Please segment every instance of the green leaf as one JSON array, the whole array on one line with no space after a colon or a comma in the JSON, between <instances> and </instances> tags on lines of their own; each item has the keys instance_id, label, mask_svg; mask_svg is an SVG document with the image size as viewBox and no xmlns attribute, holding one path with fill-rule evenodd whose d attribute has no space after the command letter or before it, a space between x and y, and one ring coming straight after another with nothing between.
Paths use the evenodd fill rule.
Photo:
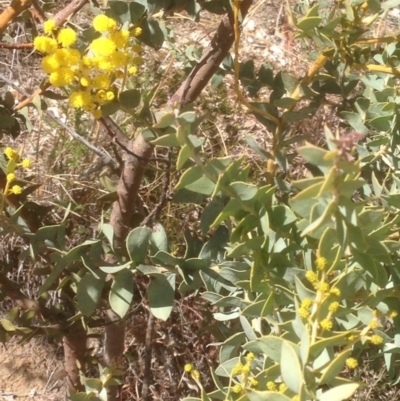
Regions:
<instances>
[{"instance_id":1,"label":"green leaf","mask_svg":"<svg viewBox=\"0 0 400 401\"><path fill-rule=\"evenodd\" d=\"M42 95L43 96L50 99L55 100L63 100L68 99L68 96L62 95L52 91L48 90L47 90L43 92Z\"/></svg>"},{"instance_id":2,"label":"green leaf","mask_svg":"<svg viewBox=\"0 0 400 401\"><path fill-rule=\"evenodd\" d=\"M164 321L168 319L172 310L174 302L175 294L175 274L170 274L166 275L160 274L152 274L153 279L149 285L148 290L148 298L151 311L155 317Z\"/></svg>"},{"instance_id":3,"label":"green leaf","mask_svg":"<svg viewBox=\"0 0 400 401\"><path fill-rule=\"evenodd\" d=\"M211 225L224 208L224 204L220 198L215 198L215 199L208 203L204 209L201 216L201 222L200 226L203 233L204 234L206 234L209 230Z\"/></svg>"},{"instance_id":4,"label":"green leaf","mask_svg":"<svg viewBox=\"0 0 400 401\"><path fill-rule=\"evenodd\" d=\"M114 230L113 228L110 224L104 223L101 228L103 233L107 239L112 250L114 250Z\"/></svg>"},{"instance_id":5,"label":"green leaf","mask_svg":"<svg viewBox=\"0 0 400 401\"><path fill-rule=\"evenodd\" d=\"M331 337L325 338L318 341L311 345L310 350L310 354L314 357L316 357L324 350L331 347L344 345L348 344L348 336L355 333L354 332L350 331L346 332L343 332L339 334L334 333Z\"/></svg>"},{"instance_id":6,"label":"green leaf","mask_svg":"<svg viewBox=\"0 0 400 401\"><path fill-rule=\"evenodd\" d=\"M298 85L299 81L299 79L285 71L282 71L281 76L284 87L287 91L290 94L294 92Z\"/></svg>"},{"instance_id":7,"label":"green leaf","mask_svg":"<svg viewBox=\"0 0 400 401\"><path fill-rule=\"evenodd\" d=\"M246 138L246 141L252 150L256 152L262 159L267 160L271 158L271 156L269 152L259 146L253 137L249 135L246 135L245 140Z\"/></svg>"},{"instance_id":8,"label":"green leaf","mask_svg":"<svg viewBox=\"0 0 400 401\"><path fill-rule=\"evenodd\" d=\"M130 269L132 266L132 262L127 262L127 263L115 265L116 266L100 266L99 269L105 273L110 274L118 273L119 272L126 269Z\"/></svg>"},{"instance_id":9,"label":"green leaf","mask_svg":"<svg viewBox=\"0 0 400 401\"><path fill-rule=\"evenodd\" d=\"M215 186L214 182L209 179L209 178L204 176L202 168L200 166L196 166L186 170L182 175L178 183L175 188L175 190L182 189L180 188L185 188L191 191L196 192L203 195L210 195L213 193Z\"/></svg>"},{"instance_id":10,"label":"green leaf","mask_svg":"<svg viewBox=\"0 0 400 401\"><path fill-rule=\"evenodd\" d=\"M333 199L327 206L322 214L317 219L313 221L302 231L301 236L311 235L314 232L325 224L330 221L332 216L335 212L337 208L337 204L336 200Z\"/></svg>"},{"instance_id":11,"label":"green leaf","mask_svg":"<svg viewBox=\"0 0 400 401\"><path fill-rule=\"evenodd\" d=\"M142 32L139 38L142 42L158 51L161 48L164 41L164 31L165 29L164 22L160 22L153 18L149 18L144 20L141 24Z\"/></svg>"},{"instance_id":12,"label":"green leaf","mask_svg":"<svg viewBox=\"0 0 400 401\"><path fill-rule=\"evenodd\" d=\"M163 226L159 223L154 223L151 228L150 241L150 246L152 251L151 254L154 255L159 251L162 251L167 252L168 250L168 241L166 232Z\"/></svg>"},{"instance_id":13,"label":"green leaf","mask_svg":"<svg viewBox=\"0 0 400 401\"><path fill-rule=\"evenodd\" d=\"M172 113L167 113L163 115L162 116L157 123L157 124L154 125L153 128L165 128L169 127L174 124L176 120L175 117L174 113L170 112Z\"/></svg>"},{"instance_id":14,"label":"green leaf","mask_svg":"<svg viewBox=\"0 0 400 401\"><path fill-rule=\"evenodd\" d=\"M331 265L336 258L337 254L337 247L334 246L337 245L337 239L335 231L331 228L327 228L324 232L319 243L318 250L318 255L326 259L328 263L328 267L331 267Z\"/></svg>"},{"instance_id":15,"label":"green leaf","mask_svg":"<svg viewBox=\"0 0 400 401\"><path fill-rule=\"evenodd\" d=\"M302 301L307 298L312 300L316 297L316 293L305 286L298 276L295 276L295 282L297 294L300 300Z\"/></svg>"},{"instance_id":16,"label":"green leaf","mask_svg":"<svg viewBox=\"0 0 400 401\"><path fill-rule=\"evenodd\" d=\"M175 133L170 133L172 134L167 134L159 137L149 142L152 144L157 146L172 147L178 147L181 145L180 144Z\"/></svg>"},{"instance_id":17,"label":"green leaf","mask_svg":"<svg viewBox=\"0 0 400 401\"><path fill-rule=\"evenodd\" d=\"M257 195L258 189L255 185L249 184L242 182L232 182L229 187L233 190L235 194L240 200L244 201L248 201L252 199Z\"/></svg>"},{"instance_id":18,"label":"green leaf","mask_svg":"<svg viewBox=\"0 0 400 401\"><path fill-rule=\"evenodd\" d=\"M303 31L308 31L315 28L319 26L322 21L322 18L320 17L307 17L299 20L297 24L297 28Z\"/></svg>"},{"instance_id":19,"label":"green leaf","mask_svg":"<svg viewBox=\"0 0 400 401\"><path fill-rule=\"evenodd\" d=\"M114 275L114 281L111 287L109 295L109 300L111 308L120 318L124 317L128 311L132 301L133 297L133 278L132 273L129 269L124 269Z\"/></svg>"},{"instance_id":20,"label":"green leaf","mask_svg":"<svg viewBox=\"0 0 400 401\"><path fill-rule=\"evenodd\" d=\"M348 383L350 384L346 384L335 387L325 392L320 396L319 401L342 401L346 400L351 397L360 386L360 384L356 383Z\"/></svg>"},{"instance_id":21,"label":"green leaf","mask_svg":"<svg viewBox=\"0 0 400 401\"><path fill-rule=\"evenodd\" d=\"M137 89L131 89L120 93L119 98L119 103L123 106L129 109L135 108L139 105L141 97L141 92Z\"/></svg>"},{"instance_id":22,"label":"green leaf","mask_svg":"<svg viewBox=\"0 0 400 401\"><path fill-rule=\"evenodd\" d=\"M186 112L179 115L177 119L180 125L188 125L193 124L196 120L197 117L195 112L191 111L187 112Z\"/></svg>"},{"instance_id":23,"label":"green leaf","mask_svg":"<svg viewBox=\"0 0 400 401\"><path fill-rule=\"evenodd\" d=\"M65 267L65 263L63 259L60 259L55 265L51 272L49 276L40 288L39 291L39 295L41 295L48 291L53 285L59 277L63 271Z\"/></svg>"},{"instance_id":24,"label":"green leaf","mask_svg":"<svg viewBox=\"0 0 400 401\"><path fill-rule=\"evenodd\" d=\"M111 1L109 5L110 9L109 16L118 20L123 24L126 22L130 22L130 14L128 9L128 5L126 2L122 1Z\"/></svg>"},{"instance_id":25,"label":"green leaf","mask_svg":"<svg viewBox=\"0 0 400 401\"><path fill-rule=\"evenodd\" d=\"M349 358L353 350L349 349L343 351L336 356L322 372L322 375L319 381L319 384L331 384L331 381L336 378L342 370L345 364L347 358Z\"/></svg>"},{"instance_id":26,"label":"green leaf","mask_svg":"<svg viewBox=\"0 0 400 401\"><path fill-rule=\"evenodd\" d=\"M291 399L285 395L277 392L265 391L259 391L248 389L247 388L246 393L246 394L240 397L237 401L290 401Z\"/></svg>"},{"instance_id":27,"label":"green leaf","mask_svg":"<svg viewBox=\"0 0 400 401\"><path fill-rule=\"evenodd\" d=\"M13 324L13 323L6 319L0 319L0 323L3 328L8 332L15 331L17 329Z\"/></svg>"},{"instance_id":28,"label":"green leaf","mask_svg":"<svg viewBox=\"0 0 400 401\"><path fill-rule=\"evenodd\" d=\"M330 168L333 164L333 160L327 159L328 151L319 147L309 144L298 148L297 151L305 160L321 169L321 167L328 167Z\"/></svg>"},{"instance_id":29,"label":"green leaf","mask_svg":"<svg viewBox=\"0 0 400 401\"><path fill-rule=\"evenodd\" d=\"M298 355L292 346L288 341L284 341L282 344L280 364L281 372L282 377L285 383L292 392L298 393L301 385L304 380L303 377L301 364Z\"/></svg>"},{"instance_id":30,"label":"green leaf","mask_svg":"<svg viewBox=\"0 0 400 401\"><path fill-rule=\"evenodd\" d=\"M384 9L390 9L398 6L399 4L400 6L400 0L387 0L381 4L381 7Z\"/></svg>"},{"instance_id":31,"label":"green leaf","mask_svg":"<svg viewBox=\"0 0 400 401\"><path fill-rule=\"evenodd\" d=\"M92 274L88 272L82 278L79 282L77 288L77 301L79 309L84 316L91 316L95 310L100 299L105 281L105 278L96 279Z\"/></svg>"},{"instance_id":32,"label":"green leaf","mask_svg":"<svg viewBox=\"0 0 400 401\"><path fill-rule=\"evenodd\" d=\"M130 21L133 24L135 24L140 21L140 20L144 15L146 10L145 6L141 4L138 2L133 1L129 3Z\"/></svg>"},{"instance_id":33,"label":"green leaf","mask_svg":"<svg viewBox=\"0 0 400 401\"><path fill-rule=\"evenodd\" d=\"M127 249L131 260L136 263L140 263L144 261L147 253L151 231L148 227L137 227L131 231L128 235L126 242Z\"/></svg>"},{"instance_id":34,"label":"green leaf","mask_svg":"<svg viewBox=\"0 0 400 401\"><path fill-rule=\"evenodd\" d=\"M368 128L365 126L360 115L357 113L345 111L344 111L340 113L340 117L346 120L350 125L355 130L359 133L364 134L368 134L369 132Z\"/></svg>"},{"instance_id":35,"label":"green leaf","mask_svg":"<svg viewBox=\"0 0 400 401\"><path fill-rule=\"evenodd\" d=\"M255 353L263 353L276 362L281 363L281 353L283 344L286 340L282 338L271 335L268 336L264 336L256 340L249 342L242 347L248 351L251 351ZM292 343L288 344L296 351L297 355L299 355L299 347Z\"/></svg>"},{"instance_id":36,"label":"green leaf","mask_svg":"<svg viewBox=\"0 0 400 401\"><path fill-rule=\"evenodd\" d=\"M176 169L178 170L182 169L187 161L191 156L191 150L189 146L185 144L180 150L179 153L176 164Z\"/></svg>"}]
</instances>

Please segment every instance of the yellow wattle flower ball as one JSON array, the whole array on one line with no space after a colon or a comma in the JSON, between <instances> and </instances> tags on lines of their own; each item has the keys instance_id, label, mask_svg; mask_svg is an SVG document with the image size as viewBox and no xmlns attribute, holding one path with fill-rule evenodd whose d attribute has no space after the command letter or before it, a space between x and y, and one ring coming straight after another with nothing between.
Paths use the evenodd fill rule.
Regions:
<instances>
[{"instance_id":1,"label":"yellow wattle flower ball","mask_svg":"<svg viewBox=\"0 0 400 401\"><path fill-rule=\"evenodd\" d=\"M52 53L56 51L58 46L56 40L48 37L42 36L37 36L34 40L34 49L42 53Z\"/></svg>"},{"instance_id":2,"label":"yellow wattle flower ball","mask_svg":"<svg viewBox=\"0 0 400 401\"><path fill-rule=\"evenodd\" d=\"M93 26L96 31L102 33L114 31L117 27L117 23L114 19L110 18L105 15L99 15L94 18L93 22Z\"/></svg>"},{"instance_id":3,"label":"yellow wattle flower ball","mask_svg":"<svg viewBox=\"0 0 400 401\"><path fill-rule=\"evenodd\" d=\"M346 366L350 369L356 369L358 366L358 361L354 358L347 358L346 361Z\"/></svg>"},{"instance_id":4,"label":"yellow wattle flower ball","mask_svg":"<svg viewBox=\"0 0 400 401\"><path fill-rule=\"evenodd\" d=\"M314 283L318 281L318 277L316 273L313 271L310 270L305 273L306 280L307 279L310 283Z\"/></svg>"},{"instance_id":5,"label":"yellow wattle flower ball","mask_svg":"<svg viewBox=\"0 0 400 401\"><path fill-rule=\"evenodd\" d=\"M14 173L11 173L7 174L7 182L11 182L15 180L16 178L15 174Z\"/></svg>"},{"instance_id":6,"label":"yellow wattle flower ball","mask_svg":"<svg viewBox=\"0 0 400 401\"><path fill-rule=\"evenodd\" d=\"M325 319L320 322L320 324L321 328L325 330L330 331L333 327L333 323L332 321L328 319Z\"/></svg>"},{"instance_id":7,"label":"yellow wattle flower ball","mask_svg":"<svg viewBox=\"0 0 400 401\"><path fill-rule=\"evenodd\" d=\"M61 87L69 85L73 83L75 78L75 75L73 71L69 68L65 67L61 67L60 69L50 74L49 80L52 85L56 87Z\"/></svg>"},{"instance_id":8,"label":"yellow wattle flower ball","mask_svg":"<svg viewBox=\"0 0 400 401\"><path fill-rule=\"evenodd\" d=\"M87 106L91 103L92 103L92 98L90 93L85 91L78 91L76 92L72 92L70 96L69 101L72 107L77 108L79 108Z\"/></svg>"},{"instance_id":9,"label":"yellow wattle flower ball","mask_svg":"<svg viewBox=\"0 0 400 401\"><path fill-rule=\"evenodd\" d=\"M311 313L307 308L301 307L300 307L298 312L300 317L303 319L305 319L309 317Z\"/></svg>"},{"instance_id":10,"label":"yellow wattle flower ball","mask_svg":"<svg viewBox=\"0 0 400 401\"><path fill-rule=\"evenodd\" d=\"M200 372L197 370L195 369L191 371L191 374L193 378L199 380L200 378Z\"/></svg>"},{"instance_id":11,"label":"yellow wattle flower ball","mask_svg":"<svg viewBox=\"0 0 400 401\"><path fill-rule=\"evenodd\" d=\"M193 369L193 365L188 363L189 364L185 364L184 369L184 370L186 373L190 373Z\"/></svg>"},{"instance_id":12,"label":"yellow wattle flower ball","mask_svg":"<svg viewBox=\"0 0 400 401\"><path fill-rule=\"evenodd\" d=\"M19 156L19 153L15 150L10 147L6 147L5 151L4 149L4 154L6 155L9 160L18 160Z\"/></svg>"},{"instance_id":13,"label":"yellow wattle flower ball","mask_svg":"<svg viewBox=\"0 0 400 401\"><path fill-rule=\"evenodd\" d=\"M117 48L124 48L127 43L129 39L129 31L127 30L122 30L114 32L108 37L116 44Z\"/></svg>"},{"instance_id":14,"label":"yellow wattle flower ball","mask_svg":"<svg viewBox=\"0 0 400 401\"><path fill-rule=\"evenodd\" d=\"M69 47L75 43L77 39L77 35L75 31L71 28L63 28L59 33L57 37L57 41L64 47Z\"/></svg>"},{"instance_id":15,"label":"yellow wattle flower ball","mask_svg":"<svg viewBox=\"0 0 400 401\"><path fill-rule=\"evenodd\" d=\"M112 101L115 97L114 93L112 91L108 91L107 93L106 91L106 98L108 101Z\"/></svg>"},{"instance_id":16,"label":"yellow wattle flower ball","mask_svg":"<svg viewBox=\"0 0 400 401\"><path fill-rule=\"evenodd\" d=\"M91 42L90 48L96 56L105 57L111 56L116 50L116 46L114 42L110 39L105 37L101 37L96 39Z\"/></svg>"},{"instance_id":17,"label":"yellow wattle flower ball","mask_svg":"<svg viewBox=\"0 0 400 401\"><path fill-rule=\"evenodd\" d=\"M50 20L45 21L43 24L44 32L48 34L51 34L55 29L56 31L57 27L55 21L50 19Z\"/></svg>"},{"instance_id":18,"label":"yellow wattle flower ball","mask_svg":"<svg viewBox=\"0 0 400 401\"><path fill-rule=\"evenodd\" d=\"M22 168L30 168L32 166L32 162L28 159L23 159L25 160L22 160L21 164Z\"/></svg>"},{"instance_id":19,"label":"yellow wattle flower ball","mask_svg":"<svg viewBox=\"0 0 400 401\"><path fill-rule=\"evenodd\" d=\"M11 192L16 195L18 195L22 193L22 189L19 185L15 185L11 188Z\"/></svg>"},{"instance_id":20,"label":"yellow wattle flower ball","mask_svg":"<svg viewBox=\"0 0 400 401\"><path fill-rule=\"evenodd\" d=\"M141 27L135 27L134 29L133 27L132 34L135 37L137 37L141 35L143 31Z\"/></svg>"},{"instance_id":21,"label":"yellow wattle flower ball","mask_svg":"<svg viewBox=\"0 0 400 401\"><path fill-rule=\"evenodd\" d=\"M377 335L372 335L370 338L370 342L375 345L379 345L383 343L383 338L381 336Z\"/></svg>"},{"instance_id":22,"label":"yellow wattle flower ball","mask_svg":"<svg viewBox=\"0 0 400 401\"><path fill-rule=\"evenodd\" d=\"M317 257L315 263L317 269L323 271L321 270L325 270L328 264L327 259L323 257Z\"/></svg>"},{"instance_id":23,"label":"yellow wattle flower ball","mask_svg":"<svg viewBox=\"0 0 400 401\"><path fill-rule=\"evenodd\" d=\"M111 78L106 74L99 74L92 79L92 87L96 89L102 89L104 90L109 88L111 84Z\"/></svg>"},{"instance_id":24,"label":"yellow wattle flower ball","mask_svg":"<svg viewBox=\"0 0 400 401\"><path fill-rule=\"evenodd\" d=\"M250 382L250 386L253 387L257 387L259 383L258 380L253 377L252 376L249 380Z\"/></svg>"},{"instance_id":25,"label":"yellow wattle flower ball","mask_svg":"<svg viewBox=\"0 0 400 401\"><path fill-rule=\"evenodd\" d=\"M110 62L113 66L114 67L113 70L124 66L128 64L128 60L129 58L127 54L123 52L116 52L110 56L109 60Z\"/></svg>"},{"instance_id":26,"label":"yellow wattle flower ball","mask_svg":"<svg viewBox=\"0 0 400 401\"><path fill-rule=\"evenodd\" d=\"M243 387L239 384L237 384L233 386L232 391L237 394L241 392L243 389Z\"/></svg>"},{"instance_id":27,"label":"yellow wattle flower ball","mask_svg":"<svg viewBox=\"0 0 400 401\"><path fill-rule=\"evenodd\" d=\"M138 73L138 67L136 66L131 66L128 70L129 74L130 74L134 75Z\"/></svg>"},{"instance_id":28,"label":"yellow wattle flower ball","mask_svg":"<svg viewBox=\"0 0 400 401\"><path fill-rule=\"evenodd\" d=\"M59 60L54 53L50 55L46 56L42 59L41 65L43 70L48 74L55 72L61 68L62 65Z\"/></svg>"},{"instance_id":29,"label":"yellow wattle flower ball","mask_svg":"<svg viewBox=\"0 0 400 401\"><path fill-rule=\"evenodd\" d=\"M88 87L91 83L91 82L90 78L86 77L81 77L80 82L80 84L84 87Z\"/></svg>"},{"instance_id":30,"label":"yellow wattle flower ball","mask_svg":"<svg viewBox=\"0 0 400 401\"><path fill-rule=\"evenodd\" d=\"M340 306L339 302L335 301L336 302L332 302L329 306L328 311L334 313L338 311L336 310L338 310Z\"/></svg>"}]
</instances>

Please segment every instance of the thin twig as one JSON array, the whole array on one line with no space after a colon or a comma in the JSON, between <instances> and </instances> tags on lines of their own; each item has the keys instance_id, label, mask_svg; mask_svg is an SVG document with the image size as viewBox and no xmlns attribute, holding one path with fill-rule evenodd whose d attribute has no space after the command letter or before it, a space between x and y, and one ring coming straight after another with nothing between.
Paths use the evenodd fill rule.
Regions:
<instances>
[{"instance_id":1,"label":"thin twig","mask_svg":"<svg viewBox=\"0 0 400 401\"><path fill-rule=\"evenodd\" d=\"M126 152L130 155L133 156L139 160L146 162L153 161L163 162L167 163L168 161L167 159L163 158L152 157L148 158L143 157L135 153L128 149L129 140L120 128L112 119L113 118L106 116L108 117L103 117L98 120L101 122L104 127L109 135L113 138L114 142Z\"/></svg>"},{"instance_id":2,"label":"thin twig","mask_svg":"<svg viewBox=\"0 0 400 401\"><path fill-rule=\"evenodd\" d=\"M152 347L152 341L154 321L154 317L150 309L149 311L149 315L147 327L146 331L145 348L145 356L143 377L142 394L142 400L145 401L149 400L149 389L152 375L151 374Z\"/></svg>"},{"instance_id":3,"label":"thin twig","mask_svg":"<svg viewBox=\"0 0 400 401\"><path fill-rule=\"evenodd\" d=\"M167 166L166 167L163 184L161 196L159 201L154 208L142 222L141 226L149 225L151 222L159 220L162 210L166 204L169 196L170 175L171 167L172 153L172 149L168 147L168 151L166 159Z\"/></svg>"},{"instance_id":4,"label":"thin twig","mask_svg":"<svg viewBox=\"0 0 400 401\"><path fill-rule=\"evenodd\" d=\"M31 49L33 48L33 44L31 43L10 43L0 42L0 48L11 49L13 50L18 49Z\"/></svg>"}]
</instances>

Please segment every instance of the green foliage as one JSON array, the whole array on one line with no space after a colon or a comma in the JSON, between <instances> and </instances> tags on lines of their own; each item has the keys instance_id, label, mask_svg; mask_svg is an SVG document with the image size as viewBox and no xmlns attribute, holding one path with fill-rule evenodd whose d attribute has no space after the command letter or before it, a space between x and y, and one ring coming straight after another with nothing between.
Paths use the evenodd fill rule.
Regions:
<instances>
[{"instance_id":1,"label":"green foliage","mask_svg":"<svg viewBox=\"0 0 400 401\"><path fill-rule=\"evenodd\" d=\"M35 232L22 233L18 211L0 222L3 232L24 235L29 244L29 258L35 260L50 253L51 269L34 271L45 278L38 294L44 297L55 291L63 292L69 303L59 300L51 307L73 321L81 319L86 326L96 320L100 312L109 307L121 318L127 315L133 302L134 280L141 276L149 277L148 302L153 316L167 321L172 311L177 290L182 296L197 290L215 308L214 318L228 335L220 345L220 364L213 374L216 389L208 394L192 372L202 396L185 400L287 401L298 400L340 401L350 398L362 385L344 376L345 365L351 370L368 355L384 360L390 384L397 381L399 322L398 318L400 249L398 238L400 199L399 158L400 130L398 80L400 60L400 47L393 38L378 41L384 47L376 48L362 38L367 29L397 2L340 1L330 10L303 2L299 5L300 17L291 10L297 38L319 49L313 65L303 79L263 63L256 72L253 59L238 66L228 57L212 80L212 85L218 88L226 74L239 73L238 79L251 97L256 97L262 87L270 90L270 98L247 104L257 119L271 133L271 148L263 149L251 135L246 138L248 145L265 163L265 183L258 179L245 159L228 156L211 158L204 151L205 139L197 134L203 119L189 106L183 109L152 113L150 100L155 92L135 88L122 91L105 114L123 110L134 116L144 135L153 145L176 149L175 169L180 173L172 202L203 204L199 227L206 240L202 241L184 232L185 250L181 255L170 252L168 231L161 223L133 228L127 236L124 249L114 249L115 234L112 225L102 223L98 237L69 248L65 239L68 210L62 223L42 227ZM308 143L296 144L297 154L306 162L303 179L295 179L292 173L293 155L287 150L304 138L289 136L293 123L312 117L323 102L335 105L341 120L341 136L324 127L325 146ZM139 24L143 30L142 42L158 51L169 35L164 22L147 16L161 10L160 2L142 0L134 2L111 1L108 14L123 24ZM34 314L13 308L0 322L1 339L5 341L13 335L30 336ZM8 93L0 103L1 128L13 135L17 117L12 112L13 100ZM87 393L76 394L74 400L104 391L107 380L82 378ZM230 2L206 1L204 7L218 15L231 8ZM197 2L190 1L185 4L192 17L198 18ZM8 173L6 159L0 160L3 173ZM191 63L194 52L191 48L186 55ZM103 179L109 190L115 188Z\"/></svg>"}]
</instances>

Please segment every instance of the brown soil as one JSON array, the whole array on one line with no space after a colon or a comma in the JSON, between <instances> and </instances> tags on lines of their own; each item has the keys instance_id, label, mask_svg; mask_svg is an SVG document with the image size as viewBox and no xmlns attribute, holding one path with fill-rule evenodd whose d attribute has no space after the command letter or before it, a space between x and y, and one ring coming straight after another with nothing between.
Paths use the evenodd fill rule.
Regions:
<instances>
[{"instance_id":1,"label":"brown soil","mask_svg":"<svg viewBox=\"0 0 400 401\"><path fill-rule=\"evenodd\" d=\"M59 400L64 398L64 380L65 375L60 358L53 346L39 339L35 339L27 344L21 345L15 340L10 340L6 345L0 344L0 400L10 401L15 400L21 401L30 400L38 401Z\"/></svg>"}]
</instances>

